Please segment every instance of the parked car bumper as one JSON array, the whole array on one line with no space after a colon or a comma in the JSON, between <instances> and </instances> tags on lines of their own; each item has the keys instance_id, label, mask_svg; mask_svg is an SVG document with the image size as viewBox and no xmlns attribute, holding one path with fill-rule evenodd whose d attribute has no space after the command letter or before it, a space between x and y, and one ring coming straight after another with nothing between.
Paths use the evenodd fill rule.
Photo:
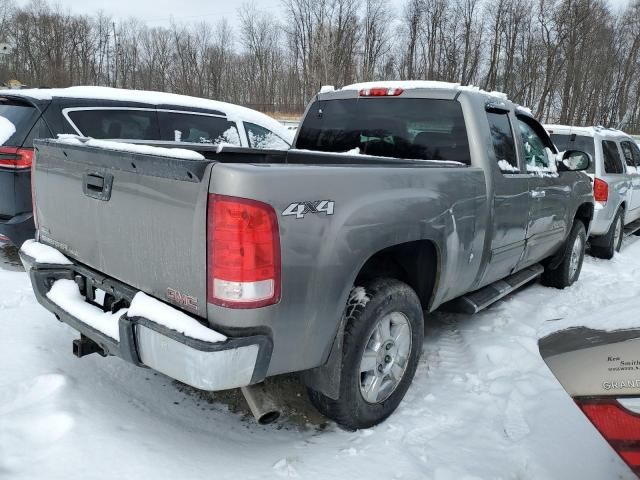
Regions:
<instances>
[{"instance_id":1,"label":"parked car bumper","mask_svg":"<svg viewBox=\"0 0 640 480\"><path fill-rule=\"evenodd\" d=\"M32 203L30 179L30 169L25 169L19 170L0 168L0 234L8 238L14 245L19 246L26 240L34 237L35 231L32 211Z\"/></svg>"},{"instance_id":2,"label":"parked car bumper","mask_svg":"<svg viewBox=\"0 0 640 480\"><path fill-rule=\"evenodd\" d=\"M595 237L607 234L610 228L617 210L618 206L610 202L603 204L597 201L596 205L590 233L591 237Z\"/></svg>"},{"instance_id":3,"label":"parked car bumper","mask_svg":"<svg viewBox=\"0 0 640 480\"><path fill-rule=\"evenodd\" d=\"M32 212L26 212L5 220L0 220L0 235L5 237L18 247L22 245L23 242L34 237L35 231L35 227Z\"/></svg>"},{"instance_id":4,"label":"parked car bumper","mask_svg":"<svg viewBox=\"0 0 640 480\"><path fill-rule=\"evenodd\" d=\"M91 285L109 292L128 305L138 291L113 279L107 278L88 268L77 264L41 263L21 250L20 255L23 264L30 277L37 300L60 320L97 344L104 354L117 356L138 366L145 366L199 389L213 391L240 387L260 382L265 378L272 350L272 339L266 335L252 335L241 337L228 337L222 342L211 342L193 338L144 317L129 317L125 312L118 320L119 340L115 339L90 325L81 316L70 314L64 307L47 296L53 284L60 279L72 280L81 285ZM86 301L87 315L106 313L97 304ZM178 315L183 314L179 310L171 308ZM77 291L82 294L79 286Z\"/></svg>"}]
</instances>

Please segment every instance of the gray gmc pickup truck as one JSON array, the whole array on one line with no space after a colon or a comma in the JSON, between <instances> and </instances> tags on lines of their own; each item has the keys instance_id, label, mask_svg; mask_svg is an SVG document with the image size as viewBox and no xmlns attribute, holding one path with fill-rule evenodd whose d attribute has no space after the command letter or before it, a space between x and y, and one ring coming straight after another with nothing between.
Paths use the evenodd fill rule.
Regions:
<instances>
[{"instance_id":1,"label":"gray gmc pickup truck","mask_svg":"<svg viewBox=\"0 0 640 480\"><path fill-rule=\"evenodd\" d=\"M253 412L259 417L266 403L261 381L269 376L299 371L315 407L345 428L365 428L381 422L396 409L413 379L422 348L424 315L440 307L472 314L539 276L545 284L562 289L578 280L594 206L591 180L582 171L589 166L589 155L574 150L559 155L542 126L526 111L501 96L450 84L414 82L358 85L322 92L310 103L295 140L295 148L287 152L181 144L181 150L74 138L35 141L34 192L38 239L24 244L20 253L40 303L82 334L74 343L74 354L116 355L136 365L149 367L197 388L211 391L242 387Z\"/></svg>"}]
</instances>

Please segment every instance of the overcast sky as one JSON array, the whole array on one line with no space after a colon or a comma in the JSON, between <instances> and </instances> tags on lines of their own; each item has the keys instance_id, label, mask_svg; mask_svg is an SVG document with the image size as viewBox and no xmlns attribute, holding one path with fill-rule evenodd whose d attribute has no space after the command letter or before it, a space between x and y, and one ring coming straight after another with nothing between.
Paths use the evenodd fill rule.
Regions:
<instances>
[{"instance_id":1,"label":"overcast sky","mask_svg":"<svg viewBox=\"0 0 640 480\"><path fill-rule=\"evenodd\" d=\"M91 14L101 10L107 14L116 18L136 17L143 20L152 25L169 25L172 16L177 23L188 23L203 20L215 23L218 18L225 17L234 25L236 19L238 7L242 4L242 0L181 0L177 1L169 0L57 0L59 4L73 12ZM255 0L255 4L262 10L269 11L281 11L281 0ZM629 0L609 0L610 4L618 7L627 5ZM398 8L406 2L403 0L391 0ZM29 0L17 0L17 5L26 5Z\"/></svg>"}]
</instances>

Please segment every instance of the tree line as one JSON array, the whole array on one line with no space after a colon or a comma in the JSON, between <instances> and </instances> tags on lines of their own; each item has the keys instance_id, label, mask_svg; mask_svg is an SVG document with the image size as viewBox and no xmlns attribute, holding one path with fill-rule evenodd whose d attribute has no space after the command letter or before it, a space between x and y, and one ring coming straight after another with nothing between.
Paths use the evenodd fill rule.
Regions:
<instances>
[{"instance_id":1,"label":"tree line","mask_svg":"<svg viewBox=\"0 0 640 480\"><path fill-rule=\"evenodd\" d=\"M278 12L262 11L258 3L246 3L239 7L233 25L224 19L186 24L173 21L169 27L148 26L142 19L116 20L103 13L81 16L42 0L34 0L25 7L18 7L10 0L0 0L0 41L8 43L8 53L0 56L0 78L17 80L30 86L102 85L127 88L159 90L223 100L270 112L300 113L323 84L339 86L361 81L392 79L423 79L449 81L507 93L512 100L529 108L543 121L580 125L602 125L640 134L640 0L633 0L625 9L616 10L605 0L405 0L400 4L385 0L282 0Z\"/></svg>"}]
</instances>

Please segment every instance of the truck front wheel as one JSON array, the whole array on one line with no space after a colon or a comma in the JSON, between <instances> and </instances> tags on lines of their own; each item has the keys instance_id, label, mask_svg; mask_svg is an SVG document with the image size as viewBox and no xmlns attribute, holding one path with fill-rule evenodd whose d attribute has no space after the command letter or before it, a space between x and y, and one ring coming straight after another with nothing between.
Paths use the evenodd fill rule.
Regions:
<instances>
[{"instance_id":1,"label":"truck front wheel","mask_svg":"<svg viewBox=\"0 0 640 480\"><path fill-rule=\"evenodd\" d=\"M406 284L394 279L376 279L365 286L353 288L345 313L346 319L344 335L339 398L335 400L309 388L309 396L313 404L322 414L335 421L342 427L351 430L371 427L385 420L397 407L411 384L422 350L424 323L422 308L416 293Z\"/></svg>"},{"instance_id":2,"label":"truck front wheel","mask_svg":"<svg viewBox=\"0 0 640 480\"><path fill-rule=\"evenodd\" d=\"M545 268L542 278L542 283L547 286L563 289L571 285L578 280L581 271L585 253L586 239L585 227L581 220L575 220L570 233L564 245L564 254L562 262L554 269Z\"/></svg>"}]
</instances>

